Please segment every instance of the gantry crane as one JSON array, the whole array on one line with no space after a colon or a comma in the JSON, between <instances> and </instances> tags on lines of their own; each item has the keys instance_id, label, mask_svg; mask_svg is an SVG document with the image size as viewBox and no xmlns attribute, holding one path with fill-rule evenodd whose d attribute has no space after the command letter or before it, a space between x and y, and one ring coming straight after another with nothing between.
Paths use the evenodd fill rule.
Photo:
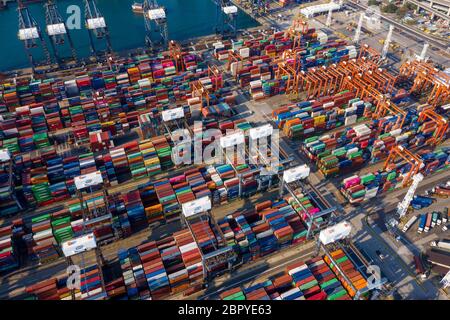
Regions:
<instances>
[{"instance_id":1,"label":"gantry crane","mask_svg":"<svg viewBox=\"0 0 450 320\"><path fill-rule=\"evenodd\" d=\"M375 119L379 119L384 117L388 115L388 114L395 115L398 117L393 129L397 129L402 128L404 123L406 119L407 113L406 111L401 109L395 104L389 100L385 99L384 95L378 95L379 98L375 100L376 109L372 116Z\"/></svg>"},{"instance_id":2,"label":"gantry crane","mask_svg":"<svg viewBox=\"0 0 450 320\"><path fill-rule=\"evenodd\" d=\"M209 80L214 79L212 82L212 88L208 89L204 84L204 78L196 81L191 82L191 91L192 97L199 97L202 102L203 107L203 98L206 102L206 105L209 106L210 104L210 92L215 92L223 86L221 74L219 70L216 66L208 66L208 74Z\"/></svg>"},{"instance_id":3,"label":"gantry crane","mask_svg":"<svg viewBox=\"0 0 450 320\"><path fill-rule=\"evenodd\" d=\"M387 159L384 164L384 170L390 170L395 169L397 165L396 161L400 158L410 164L410 170L405 174L402 182L402 186L404 187L408 186L411 181L412 177L418 174L423 165L423 162L421 158L415 155L408 150L398 144L391 149Z\"/></svg>"},{"instance_id":4,"label":"gantry crane","mask_svg":"<svg viewBox=\"0 0 450 320\"><path fill-rule=\"evenodd\" d=\"M214 79L213 84L215 92L216 91L223 87L223 81L221 73L217 66L213 65L209 65L211 66L208 66L208 75L209 77Z\"/></svg>"},{"instance_id":5,"label":"gantry crane","mask_svg":"<svg viewBox=\"0 0 450 320\"><path fill-rule=\"evenodd\" d=\"M363 44L361 47L358 57L358 58L367 57L378 65L380 65L382 61L382 57L380 53L378 51L366 44Z\"/></svg>"},{"instance_id":6,"label":"gantry crane","mask_svg":"<svg viewBox=\"0 0 450 320\"><path fill-rule=\"evenodd\" d=\"M308 23L300 17L296 17L298 18L293 19L291 26L286 30L285 35L285 36L289 38L293 41L292 48L293 49L300 48L301 46L301 42L303 34L307 33L309 29Z\"/></svg>"},{"instance_id":7,"label":"gantry crane","mask_svg":"<svg viewBox=\"0 0 450 320\"><path fill-rule=\"evenodd\" d=\"M33 71L35 66L32 54L30 50L33 48L39 47L37 41L39 41L45 56L46 61L47 65L51 63L50 53L44 40L40 29L37 23L34 18L30 13L27 7L23 4L22 0L18 0L18 22L19 26L18 37L23 43Z\"/></svg>"},{"instance_id":8,"label":"gantry crane","mask_svg":"<svg viewBox=\"0 0 450 320\"><path fill-rule=\"evenodd\" d=\"M435 146L441 143L444 139L446 135L448 128L448 120L435 112L435 111L429 108L427 108L421 112L420 112L418 120L419 122L423 122L427 120L427 119L431 121L435 122L436 126L434 133L431 138L427 142L427 144Z\"/></svg>"},{"instance_id":9,"label":"gantry crane","mask_svg":"<svg viewBox=\"0 0 450 320\"><path fill-rule=\"evenodd\" d=\"M283 52L282 56L277 60L277 70L275 74L276 79L282 79L283 77L287 77L286 86L286 94L290 96L290 99L297 99L299 92L299 73L301 65L300 61L297 54L296 50L289 49Z\"/></svg>"},{"instance_id":10,"label":"gantry crane","mask_svg":"<svg viewBox=\"0 0 450 320\"><path fill-rule=\"evenodd\" d=\"M93 35L98 39L105 39L106 43L106 49L108 53L112 52L112 49L110 41L109 31L104 18L100 11L98 9L95 0L84 0L85 6L85 17L86 27L89 33L90 45L92 54L96 54L96 48L95 50Z\"/></svg>"},{"instance_id":11,"label":"gantry crane","mask_svg":"<svg viewBox=\"0 0 450 320\"><path fill-rule=\"evenodd\" d=\"M236 6L234 6L230 0L213 0L216 6L216 21L215 32L225 37L229 37L234 38L237 33L237 18L238 10Z\"/></svg>"},{"instance_id":12,"label":"gantry crane","mask_svg":"<svg viewBox=\"0 0 450 320\"><path fill-rule=\"evenodd\" d=\"M145 0L143 4L144 18L145 23L146 37L145 39L146 45L152 49L156 49L160 43L163 47L166 47L168 43L168 25L167 20L166 13L164 8L158 4L156 0ZM156 41L153 40L153 33L157 33L160 38Z\"/></svg>"},{"instance_id":13,"label":"gantry crane","mask_svg":"<svg viewBox=\"0 0 450 320\"><path fill-rule=\"evenodd\" d=\"M433 64L425 61L416 59L412 61L407 61L401 65L397 79L397 81L402 81L406 79L414 78L410 93L420 94L427 97L427 103L435 107L436 106L445 104L450 101L450 75L435 68Z\"/></svg>"},{"instance_id":14,"label":"gantry crane","mask_svg":"<svg viewBox=\"0 0 450 320\"><path fill-rule=\"evenodd\" d=\"M52 47L55 57L58 62L60 61L59 52L58 54L57 46L65 44L65 37L66 35L71 51L73 60L76 60L76 51L73 44L70 34L66 25L59 12L55 0L48 0L44 5L45 9L46 22L47 28L47 33L50 38Z\"/></svg>"},{"instance_id":15,"label":"gantry crane","mask_svg":"<svg viewBox=\"0 0 450 320\"><path fill-rule=\"evenodd\" d=\"M243 61L244 61L244 59L239 53L232 51L234 50L229 50L228 55L227 68L230 72L232 63L236 63L235 79L236 78L237 78L239 72Z\"/></svg>"},{"instance_id":16,"label":"gantry crane","mask_svg":"<svg viewBox=\"0 0 450 320\"><path fill-rule=\"evenodd\" d=\"M177 71L184 71L186 67L184 63L183 56L183 52L182 48L180 44L173 40L172 39L169 43L169 54L174 61L177 69Z\"/></svg>"}]
</instances>

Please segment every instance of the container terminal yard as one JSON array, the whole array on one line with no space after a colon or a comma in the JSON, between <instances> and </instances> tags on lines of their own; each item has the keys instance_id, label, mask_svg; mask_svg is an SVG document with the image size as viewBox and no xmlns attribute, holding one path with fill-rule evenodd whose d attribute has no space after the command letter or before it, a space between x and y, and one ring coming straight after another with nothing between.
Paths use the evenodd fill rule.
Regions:
<instances>
[{"instance_id":1,"label":"container terminal yard","mask_svg":"<svg viewBox=\"0 0 450 320\"><path fill-rule=\"evenodd\" d=\"M38 1L45 15L45 24L38 23L29 9L37 1L0 1L0 4L18 16L16 33L28 61L25 68L0 69L0 280L0 300L10 300L448 300L450 279L450 234L448 230L450 143L449 137L450 95L450 58L449 17L442 5L424 7L423 1L397 2L397 13L382 1L296 1L203 0L214 5L215 26L209 35L172 40L169 14L163 1L147 0L126 7L140 18L143 38L140 47L118 51L107 18L98 7L102 0L82 0L83 28L90 54L82 56L66 19L66 8L56 0ZM237 14L253 19L257 27L240 27Z\"/></svg>"}]
</instances>

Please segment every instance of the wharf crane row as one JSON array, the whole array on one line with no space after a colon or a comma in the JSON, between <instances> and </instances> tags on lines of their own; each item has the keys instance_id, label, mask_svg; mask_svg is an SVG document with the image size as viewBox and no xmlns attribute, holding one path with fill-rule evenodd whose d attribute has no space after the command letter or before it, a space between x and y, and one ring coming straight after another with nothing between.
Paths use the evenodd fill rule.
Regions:
<instances>
[{"instance_id":1,"label":"wharf crane row","mask_svg":"<svg viewBox=\"0 0 450 320\"><path fill-rule=\"evenodd\" d=\"M443 105L450 102L450 76L434 67L432 63L426 62L418 59L411 61L407 61L401 65L397 81L403 81L407 79L414 78L410 93L420 94L427 96L427 103L435 107L439 105Z\"/></svg>"}]
</instances>

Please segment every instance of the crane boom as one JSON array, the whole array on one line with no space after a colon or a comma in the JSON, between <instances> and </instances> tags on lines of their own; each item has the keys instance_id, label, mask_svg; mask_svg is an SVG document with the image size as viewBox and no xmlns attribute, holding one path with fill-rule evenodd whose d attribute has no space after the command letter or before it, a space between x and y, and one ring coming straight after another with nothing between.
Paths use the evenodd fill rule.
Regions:
<instances>
[{"instance_id":1,"label":"crane boom","mask_svg":"<svg viewBox=\"0 0 450 320\"><path fill-rule=\"evenodd\" d=\"M424 177L421 173L417 173L419 174L414 175L412 184L411 185L402 202L398 204L397 212L400 218L404 216L406 213L410 204L413 199L414 195L419 184L424 178Z\"/></svg>"}]
</instances>

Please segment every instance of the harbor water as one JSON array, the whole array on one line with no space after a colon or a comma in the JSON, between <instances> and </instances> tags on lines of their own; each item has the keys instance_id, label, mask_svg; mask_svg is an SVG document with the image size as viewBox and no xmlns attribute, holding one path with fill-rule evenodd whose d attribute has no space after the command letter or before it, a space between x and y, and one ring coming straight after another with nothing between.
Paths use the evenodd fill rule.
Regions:
<instances>
[{"instance_id":1,"label":"harbor water","mask_svg":"<svg viewBox=\"0 0 450 320\"><path fill-rule=\"evenodd\" d=\"M159 0L158 4L165 7L168 18L168 25L169 39L181 40L213 34L215 32L216 8L213 0ZM136 0L97 0L97 4L100 11L104 16L109 29L112 47L116 51L124 51L145 46L145 34L144 19L142 15L132 12L131 6ZM29 63L23 44L17 37L18 27L18 16L16 3L10 3L7 9L0 11L0 72L18 68L28 67ZM84 26L84 5L82 0L57 0L59 12L65 21L71 16L71 12L67 13L68 6L77 5L81 8L81 29L69 30L79 57L87 57L90 53L88 30ZM39 25L43 36L47 43L47 46L53 58L53 52L45 30L45 14L43 2L28 5L29 11ZM257 22L240 10L237 20L237 25L239 29L257 26ZM39 47L31 49L34 59L39 60L43 58L43 50ZM59 47L60 56L70 56L70 49L67 43ZM97 49L105 49L105 44L101 41L94 40Z\"/></svg>"}]
</instances>

